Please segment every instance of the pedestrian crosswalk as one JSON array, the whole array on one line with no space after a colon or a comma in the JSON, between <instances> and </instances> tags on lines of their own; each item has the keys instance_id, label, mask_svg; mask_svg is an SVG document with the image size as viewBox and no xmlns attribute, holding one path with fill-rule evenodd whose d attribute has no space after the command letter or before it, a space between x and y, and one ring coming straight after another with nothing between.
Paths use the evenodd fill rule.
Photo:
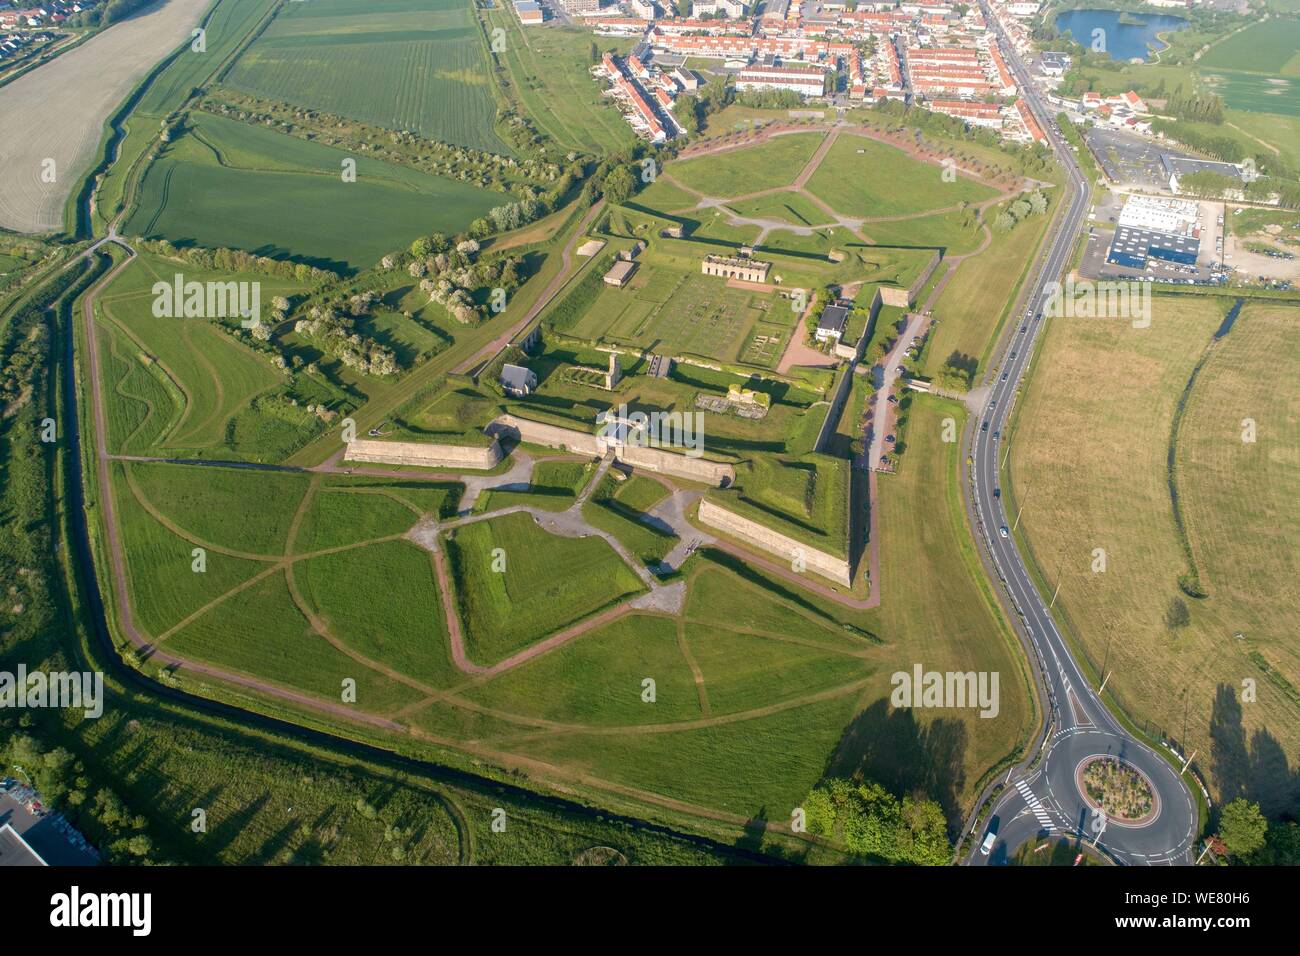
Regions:
<instances>
[{"instance_id":1,"label":"pedestrian crosswalk","mask_svg":"<svg viewBox=\"0 0 1300 956\"><path fill-rule=\"evenodd\" d=\"M1042 826L1048 829L1052 829L1052 821L1047 812L1026 782L1022 779L1017 781L1015 785L1031 811Z\"/></svg>"}]
</instances>

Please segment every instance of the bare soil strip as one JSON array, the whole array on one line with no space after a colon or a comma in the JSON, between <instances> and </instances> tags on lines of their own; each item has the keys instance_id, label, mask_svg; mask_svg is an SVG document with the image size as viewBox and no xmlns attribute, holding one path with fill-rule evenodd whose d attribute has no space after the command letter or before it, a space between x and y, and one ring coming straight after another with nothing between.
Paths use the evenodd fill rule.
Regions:
<instances>
[{"instance_id":1,"label":"bare soil strip","mask_svg":"<svg viewBox=\"0 0 1300 956\"><path fill-rule=\"evenodd\" d=\"M0 139L0 168L6 172L0 183L0 226L21 232L34 233L62 229L66 200L90 164L108 118L151 67L189 38L210 0L166 0L118 24L0 89L0 116L4 117L4 135ZM47 171L53 161L53 182Z\"/></svg>"}]
</instances>

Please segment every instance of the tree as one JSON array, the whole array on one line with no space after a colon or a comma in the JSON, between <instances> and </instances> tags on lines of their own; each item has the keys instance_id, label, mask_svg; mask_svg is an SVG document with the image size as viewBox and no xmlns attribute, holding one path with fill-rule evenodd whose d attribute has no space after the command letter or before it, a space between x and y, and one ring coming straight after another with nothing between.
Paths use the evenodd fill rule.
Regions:
<instances>
[{"instance_id":1,"label":"tree","mask_svg":"<svg viewBox=\"0 0 1300 956\"><path fill-rule=\"evenodd\" d=\"M1190 622L1190 614L1186 601L1175 595L1170 601L1164 620L1167 627L1171 629L1175 629L1187 626Z\"/></svg>"},{"instance_id":2,"label":"tree","mask_svg":"<svg viewBox=\"0 0 1300 956\"><path fill-rule=\"evenodd\" d=\"M673 107L674 116L681 124L689 136L698 132L700 127L699 102L695 96L680 96Z\"/></svg>"},{"instance_id":3,"label":"tree","mask_svg":"<svg viewBox=\"0 0 1300 956\"><path fill-rule=\"evenodd\" d=\"M1286 821L1269 825L1263 847L1252 855L1250 861L1251 865L1292 866L1300 865L1300 823Z\"/></svg>"},{"instance_id":4,"label":"tree","mask_svg":"<svg viewBox=\"0 0 1300 956\"><path fill-rule=\"evenodd\" d=\"M611 204L620 204L630 199L636 189L636 179L627 165L620 164L614 167L605 178L604 189L605 196Z\"/></svg>"},{"instance_id":5,"label":"tree","mask_svg":"<svg viewBox=\"0 0 1300 956\"><path fill-rule=\"evenodd\" d=\"M1233 856L1245 856L1261 848L1264 844L1268 825L1260 810L1258 803L1249 803L1243 798L1239 797L1225 805L1221 813L1218 835Z\"/></svg>"},{"instance_id":6,"label":"tree","mask_svg":"<svg viewBox=\"0 0 1300 956\"><path fill-rule=\"evenodd\" d=\"M944 865L950 860L952 850L942 809L935 801L908 797L899 799L874 782L833 778L821 782L805 799L803 805L809 832L840 842L852 852L860 856L880 858L892 862L926 865Z\"/></svg>"},{"instance_id":7,"label":"tree","mask_svg":"<svg viewBox=\"0 0 1300 956\"><path fill-rule=\"evenodd\" d=\"M601 54L595 41L592 39L589 49L589 58L591 63L594 64L601 62Z\"/></svg>"},{"instance_id":8,"label":"tree","mask_svg":"<svg viewBox=\"0 0 1300 956\"><path fill-rule=\"evenodd\" d=\"M420 259L427 257L433 250L431 238L425 236L420 236L411 243L410 251L413 256Z\"/></svg>"}]
</instances>

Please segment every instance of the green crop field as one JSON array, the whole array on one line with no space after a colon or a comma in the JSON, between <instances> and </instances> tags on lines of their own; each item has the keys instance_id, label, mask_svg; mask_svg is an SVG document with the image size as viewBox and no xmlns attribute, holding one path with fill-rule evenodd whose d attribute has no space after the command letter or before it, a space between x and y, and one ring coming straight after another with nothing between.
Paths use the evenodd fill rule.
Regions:
<instances>
[{"instance_id":1,"label":"green crop field","mask_svg":"<svg viewBox=\"0 0 1300 956\"><path fill-rule=\"evenodd\" d=\"M246 92L393 128L417 132L428 138L498 153L510 153L493 129L495 110L485 45L467 0L381 0L360 4L346 0L314 0L286 5L274 22L241 57L224 82Z\"/></svg>"},{"instance_id":2,"label":"green crop field","mask_svg":"<svg viewBox=\"0 0 1300 956\"><path fill-rule=\"evenodd\" d=\"M554 632L643 589L640 581L603 540L560 538L543 531L529 514L516 513L457 527L448 535L448 555L455 579L456 597L465 633L467 652L476 663L490 665ZM503 549L507 569L503 572L493 571L494 550Z\"/></svg>"},{"instance_id":3,"label":"green crop field","mask_svg":"<svg viewBox=\"0 0 1300 956\"><path fill-rule=\"evenodd\" d=\"M1267 22L1257 23L1217 44L1198 61L1198 67L1300 76L1300 20L1274 18Z\"/></svg>"},{"instance_id":4,"label":"green crop field","mask_svg":"<svg viewBox=\"0 0 1300 956\"><path fill-rule=\"evenodd\" d=\"M1293 117L1300 116L1300 78L1283 76L1232 71L1216 71L1199 73L1204 85L1223 98L1225 104L1230 110Z\"/></svg>"},{"instance_id":5,"label":"green crop field","mask_svg":"<svg viewBox=\"0 0 1300 956\"><path fill-rule=\"evenodd\" d=\"M1186 752L1195 749L1215 794L1247 793L1272 813L1285 806L1276 761L1295 763L1300 747L1299 661L1292 635L1300 621L1295 592L1295 496L1300 488L1299 394L1294 377L1277 374L1300 358L1296 308L1249 303L1225 338L1209 345L1232 300L1180 296L1155 299L1150 329L1133 329L1126 320L1053 320L1011 444L1016 496L1024 502L1024 535L1051 588L1060 582L1058 606L1092 664L1114 672L1107 690L1140 725L1175 738ZM1200 367L1178 424L1174 472L1186 539L1176 523L1167 466L1178 404L1198 363ZM1247 677L1258 683L1258 703L1242 704L1238 696ZM1190 569L1205 597L1190 598L1179 585ZM1256 441L1243 441L1248 418L1256 424ZM1105 550L1105 572L1096 571L1096 548ZM1075 450L1066 457L1059 453L1064 441ZM1170 692L1152 695L1148 690L1157 684Z\"/></svg>"},{"instance_id":6,"label":"green crop field","mask_svg":"<svg viewBox=\"0 0 1300 956\"><path fill-rule=\"evenodd\" d=\"M808 190L842 214L864 218L908 215L955 206L962 202L975 203L995 196L994 189L963 176L957 176L953 182L944 182L942 167L916 161L900 150L861 136L844 135L837 140L808 183ZM863 228L870 234L869 224Z\"/></svg>"},{"instance_id":7,"label":"green crop field","mask_svg":"<svg viewBox=\"0 0 1300 956\"><path fill-rule=\"evenodd\" d=\"M194 113L194 129L167 147L145 175L136 209L124 228L128 234L167 238L175 243L244 249L275 258L292 258L327 268L350 271L372 267L380 257L435 229L455 233L504 199L499 194L440 177L373 160L217 116ZM356 182L344 182L342 162L350 158L356 160Z\"/></svg>"},{"instance_id":8,"label":"green crop field","mask_svg":"<svg viewBox=\"0 0 1300 956\"><path fill-rule=\"evenodd\" d=\"M780 135L756 146L713 154L673 163L667 169L670 178L681 185L710 197L735 197L760 191L792 185L801 170L812 157L825 134L818 132Z\"/></svg>"},{"instance_id":9,"label":"green crop field","mask_svg":"<svg viewBox=\"0 0 1300 956\"><path fill-rule=\"evenodd\" d=\"M166 115L196 87L200 86L235 50L239 44L277 4L277 0L221 0L215 6L208 21L204 25L205 51L199 52L187 46L160 74L145 93L136 109L137 114L160 117Z\"/></svg>"},{"instance_id":10,"label":"green crop field","mask_svg":"<svg viewBox=\"0 0 1300 956\"><path fill-rule=\"evenodd\" d=\"M519 104L538 129L563 147L578 149L599 155L626 148L637 140L633 131L610 101L602 96L601 85L589 75L591 34L584 30L551 25L544 29L524 28L508 5L502 4L482 13L490 30L505 30L505 51L493 55L504 71L505 95ZM596 38L604 49L610 42L609 38Z\"/></svg>"}]
</instances>

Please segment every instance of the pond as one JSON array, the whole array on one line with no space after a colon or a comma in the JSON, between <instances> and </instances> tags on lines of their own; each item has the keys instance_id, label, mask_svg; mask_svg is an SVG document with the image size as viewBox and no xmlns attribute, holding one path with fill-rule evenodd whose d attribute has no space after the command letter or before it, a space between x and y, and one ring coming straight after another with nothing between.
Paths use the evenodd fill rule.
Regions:
<instances>
[{"instance_id":1,"label":"pond","mask_svg":"<svg viewBox=\"0 0 1300 956\"><path fill-rule=\"evenodd\" d=\"M1069 10L1056 16L1056 27L1063 33L1070 33L1073 39L1088 49L1092 48L1095 30L1104 31L1097 35L1104 43L1104 51L1117 61L1137 59L1145 61L1150 58L1149 44L1161 50L1167 45L1158 39L1159 34L1184 29L1189 25L1187 20L1174 16L1145 14L1135 15L1113 10ZM1135 20L1141 23L1121 22Z\"/></svg>"}]
</instances>

